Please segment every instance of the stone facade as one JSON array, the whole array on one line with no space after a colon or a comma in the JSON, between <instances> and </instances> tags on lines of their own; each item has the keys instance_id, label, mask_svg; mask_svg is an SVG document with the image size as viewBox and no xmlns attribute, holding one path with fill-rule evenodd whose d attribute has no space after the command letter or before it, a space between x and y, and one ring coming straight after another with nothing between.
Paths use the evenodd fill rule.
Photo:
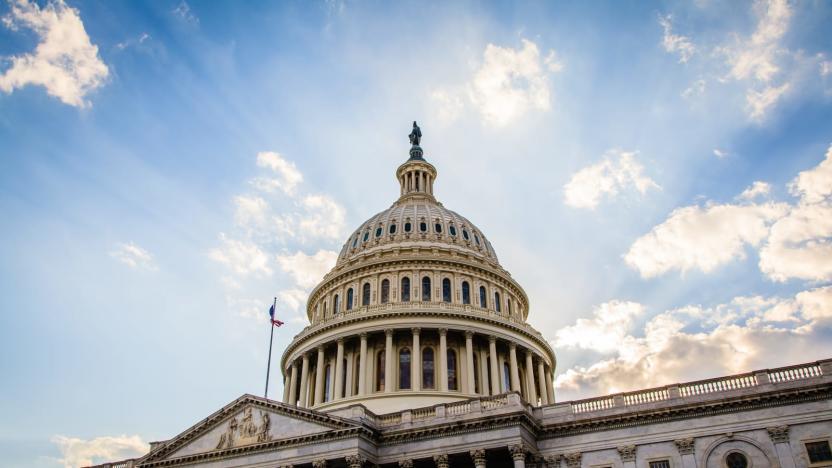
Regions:
<instances>
[{"instance_id":1,"label":"stone facade","mask_svg":"<svg viewBox=\"0 0 832 468\"><path fill-rule=\"evenodd\" d=\"M832 467L823 450L832 435L832 360L569 402L556 402L553 387L556 356L541 334L526 323L529 307L525 292L500 265L493 247L474 224L442 206L432 193L437 170L420 156L409 160L395 171L402 191L393 206L364 222L346 241L335 267L310 294L307 312L310 324L291 341L281 360L285 391L281 402L246 394L170 440L152 443L149 455L104 466L115 468L186 466L214 467L395 468L430 467L663 468L807 468Z\"/></svg>"}]
</instances>

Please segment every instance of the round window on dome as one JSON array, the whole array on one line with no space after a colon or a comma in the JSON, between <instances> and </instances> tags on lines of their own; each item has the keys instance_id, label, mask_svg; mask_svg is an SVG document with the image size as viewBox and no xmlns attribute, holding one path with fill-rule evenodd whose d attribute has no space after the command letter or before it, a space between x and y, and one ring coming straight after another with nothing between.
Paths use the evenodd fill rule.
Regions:
<instances>
[{"instance_id":1,"label":"round window on dome","mask_svg":"<svg viewBox=\"0 0 832 468\"><path fill-rule=\"evenodd\" d=\"M381 236L383 232L383 231L382 227L378 227L375 232L375 237L377 238Z\"/></svg>"},{"instance_id":2,"label":"round window on dome","mask_svg":"<svg viewBox=\"0 0 832 468\"><path fill-rule=\"evenodd\" d=\"M363 238L363 242L367 242L368 239L370 234L368 230L364 235Z\"/></svg>"},{"instance_id":3,"label":"round window on dome","mask_svg":"<svg viewBox=\"0 0 832 468\"><path fill-rule=\"evenodd\" d=\"M469 236L468 231L465 229L462 230L463 237L465 240L469 240L470 239Z\"/></svg>"},{"instance_id":4,"label":"round window on dome","mask_svg":"<svg viewBox=\"0 0 832 468\"><path fill-rule=\"evenodd\" d=\"M410 222L406 222L404 228L405 232L411 232L412 228L412 224Z\"/></svg>"},{"instance_id":5,"label":"round window on dome","mask_svg":"<svg viewBox=\"0 0 832 468\"><path fill-rule=\"evenodd\" d=\"M435 232L437 233L441 233L442 231L442 225L439 223L435 223Z\"/></svg>"},{"instance_id":6,"label":"round window on dome","mask_svg":"<svg viewBox=\"0 0 832 468\"><path fill-rule=\"evenodd\" d=\"M425 222L421 222L420 225L420 231L422 232L426 232L427 230L427 224Z\"/></svg>"},{"instance_id":7,"label":"round window on dome","mask_svg":"<svg viewBox=\"0 0 832 468\"><path fill-rule=\"evenodd\" d=\"M457 232L456 233L456 228L452 225L450 226L449 227L449 232L451 236L456 236Z\"/></svg>"},{"instance_id":8,"label":"round window on dome","mask_svg":"<svg viewBox=\"0 0 832 468\"><path fill-rule=\"evenodd\" d=\"M391 235L396 233L397 225L395 224L391 224L389 227L389 234L391 234Z\"/></svg>"}]
</instances>

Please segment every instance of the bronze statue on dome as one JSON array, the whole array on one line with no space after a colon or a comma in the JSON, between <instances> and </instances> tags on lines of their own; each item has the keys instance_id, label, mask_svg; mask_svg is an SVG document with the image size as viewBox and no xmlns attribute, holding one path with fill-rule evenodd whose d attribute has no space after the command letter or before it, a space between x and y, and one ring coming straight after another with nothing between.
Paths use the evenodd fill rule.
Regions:
<instances>
[{"instance_id":1,"label":"bronze statue on dome","mask_svg":"<svg viewBox=\"0 0 832 468\"><path fill-rule=\"evenodd\" d=\"M422 135L421 131L415 120L413 123L413 130L409 135L410 143L414 146L419 146Z\"/></svg>"}]
</instances>

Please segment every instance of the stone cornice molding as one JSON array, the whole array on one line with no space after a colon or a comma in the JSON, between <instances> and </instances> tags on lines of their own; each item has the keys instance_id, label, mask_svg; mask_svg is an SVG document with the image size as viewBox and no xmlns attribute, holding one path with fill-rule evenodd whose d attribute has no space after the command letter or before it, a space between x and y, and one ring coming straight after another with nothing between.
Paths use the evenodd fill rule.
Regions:
<instances>
[{"instance_id":1,"label":"stone cornice molding","mask_svg":"<svg viewBox=\"0 0 832 468\"><path fill-rule=\"evenodd\" d=\"M512 413L463 421L451 421L431 426L380 432L378 438L379 444L390 445L405 441L412 441L446 437L459 434L476 432L482 429L490 429L515 426L522 426L532 434L538 434L540 427L527 411L520 413Z\"/></svg>"}]
</instances>

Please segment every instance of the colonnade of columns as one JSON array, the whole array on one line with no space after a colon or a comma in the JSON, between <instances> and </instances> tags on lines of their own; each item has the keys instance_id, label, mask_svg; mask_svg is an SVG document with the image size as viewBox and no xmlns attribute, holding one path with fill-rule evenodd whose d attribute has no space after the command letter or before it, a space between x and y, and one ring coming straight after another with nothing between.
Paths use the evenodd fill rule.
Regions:
<instances>
[{"instance_id":1,"label":"colonnade of columns","mask_svg":"<svg viewBox=\"0 0 832 468\"><path fill-rule=\"evenodd\" d=\"M555 403L552 379L553 370L544 358L520 343L469 331L440 329L423 329L416 327L409 329L389 329L372 334L362 333L352 337L341 338L304 353L286 366L283 402L304 407L313 407L332 401L381 393L425 391L456 392L471 395L494 395L510 391L519 392L525 400L535 405L545 405Z\"/></svg>"},{"instance_id":2,"label":"colonnade of columns","mask_svg":"<svg viewBox=\"0 0 832 468\"><path fill-rule=\"evenodd\" d=\"M434 177L429 171L417 169L412 169L403 174L400 179L401 191L401 195L413 192L420 192L432 194L432 188Z\"/></svg>"},{"instance_id":3,"label":"colonnade of columns","mask_svg":"<svg viewBox=\"0 0 832 468\"><path fill-rule=\"evenodd\" d=\"M349 455L342 458L343 462L337 463L321 458L312 461L312 468L325 468L330 466L341 465L344 461L348 468L362 468L366 466L368 460L360 455ZM489 450L507 450L512 458L514 468L526 468L526 457L529 456L529 450L522 444L515 444L501 447L489 448ZM475 468L487 468L487 462L486 449L474 449L465 454L459 454L457 460L462 457L469 457L470 462L474 464ZM436 468L451 468L449 453L435 454L430 458ZM539 466L554 467L559 465L559 459L548 457L542 459L537 457L539 463L534 460L531 466ZM413 468L415 459L403 458L394 463L399 468ZM277 466L277 468L295 468L291 463Z\"/></svg>"}]
</instances>

